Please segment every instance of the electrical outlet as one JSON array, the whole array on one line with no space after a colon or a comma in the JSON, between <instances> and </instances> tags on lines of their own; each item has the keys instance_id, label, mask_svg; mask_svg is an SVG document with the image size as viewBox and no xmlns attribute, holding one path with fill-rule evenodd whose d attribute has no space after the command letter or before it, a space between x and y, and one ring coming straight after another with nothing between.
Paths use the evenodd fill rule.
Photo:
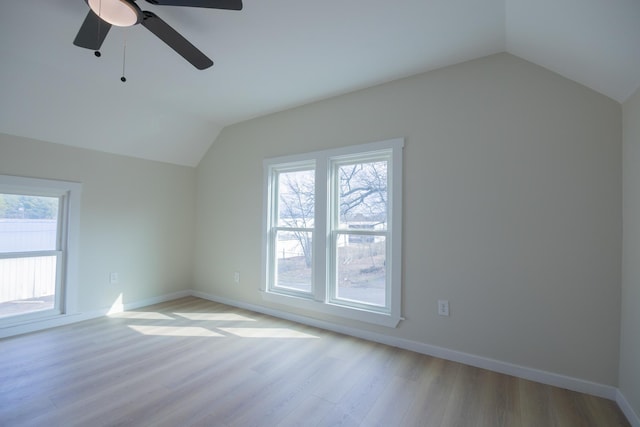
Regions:
<instances>
[{"instance_id":1,"label":"electrical outlet","mask_svg":"<svg viewBox=\"0 0 640 427\"><path fill-rule=\"evenodd\" d=\"M111 272L109 276L109 280L110 284L115 284L119 283L119 276L117 272Z\"/></svg>"},{"instance_id":2,"label":"electrical outlet","mask_svg":"<svg viewBox=\"0 0 640 427\"><path fill-rule=\"evenodd\" d=\"M448 300L438 300L438 314L442 316L449 316L449 304Z\"/></svg>"},{"instance_id":3,"label":"electrical outlet","mask_svg":"<svg viewBox=\"0 0 640 427\"><path fill-rule=\"evenodd\" d=\"M234 281L235 283L239 283L240 279L240 273L238 272L234 272Z\"/></svg>"}]
</instances>

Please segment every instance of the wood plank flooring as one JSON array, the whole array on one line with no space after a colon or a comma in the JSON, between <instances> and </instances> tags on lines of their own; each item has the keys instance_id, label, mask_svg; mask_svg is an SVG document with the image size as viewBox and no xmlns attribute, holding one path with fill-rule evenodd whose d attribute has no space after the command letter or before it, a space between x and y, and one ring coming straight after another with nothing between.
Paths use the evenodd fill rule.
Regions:
<instances>
[{"instance_id":1,"label":"wood plank flooring","mask_svg":"<svg viewBox=\"0 0 640 427\"><path fill-rule=\"evenodd\" d=\"M0 426L292 426L476 426L480 427L513 426L593 426L612 427L629 425L614 402L342 335L191 297L128 312L0 341Z\"/></svg>"}]
</instances>

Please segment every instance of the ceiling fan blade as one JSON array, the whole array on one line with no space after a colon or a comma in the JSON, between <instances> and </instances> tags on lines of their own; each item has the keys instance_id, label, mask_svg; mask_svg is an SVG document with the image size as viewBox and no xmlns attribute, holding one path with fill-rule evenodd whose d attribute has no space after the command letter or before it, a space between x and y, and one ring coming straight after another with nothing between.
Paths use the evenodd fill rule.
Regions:
<instances>
[{"instance_id":1,"label":"ceiling fan blade","mask_svg":"<svg viewBox=\"0 0 640 427\"><path fill-rule=\"evenodd\" d=\"M102 20L90 9L86 17L73 43L74 45L85 48L95 50L99 50L112 25Z\"/></svg>"},{"instance_id":2,"label":"ceiling fan blade","mask_svg":"<svg viewBox=\"0 0 640 427\"><path fill-rule=\"evenodd\" d=\"M194 66L200 70L205 69L213 65L213 61L205 55L181 35L155 14L148 11L143 11L143 17L141 24L163 41Z\"/></svg>"},{"instance_id":3,"label":"ceiling fan blade","mask_svg":"<svg viewBox=\"0 0 640 427\"><path fill-rule=\"evenodd\" d=\"M242 0L145 0L150 3L157 5L179 6L194 7L233 10L242 10L243 7Z\"/></svg>"}]
</instances>

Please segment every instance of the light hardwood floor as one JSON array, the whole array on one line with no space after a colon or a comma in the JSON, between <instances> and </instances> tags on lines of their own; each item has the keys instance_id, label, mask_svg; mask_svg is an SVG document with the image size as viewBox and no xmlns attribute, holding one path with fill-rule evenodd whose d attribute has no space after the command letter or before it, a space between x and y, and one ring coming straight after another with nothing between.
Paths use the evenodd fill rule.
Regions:
<instances>
[{"instance_id":1,"label":"light hardwood floor","mask_svg":"<svg viewBox=\"0 0 640 427\"><path fill-rule=\"evenodd\" d=\"M0 341L0 426L335 426L574 426L629 426L614 402L338 334L191 297L138 310Z\"/></svg>"}]
</instances>

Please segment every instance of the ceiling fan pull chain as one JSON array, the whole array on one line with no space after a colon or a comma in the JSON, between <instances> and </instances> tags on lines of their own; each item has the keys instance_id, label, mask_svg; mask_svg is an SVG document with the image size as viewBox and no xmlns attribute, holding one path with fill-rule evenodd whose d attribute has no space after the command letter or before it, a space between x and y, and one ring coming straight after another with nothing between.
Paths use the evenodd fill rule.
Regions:
<instances>
[{"instance_id":1,"label":"ceiling fan pull chain","mask_svg":"<svg viewBox=\"0 0 640 427\"><path fill-rule=\"evenodd\" d=\"M123 61L122 76L120 80L124 83L125 82L126 82L125 72L126 56L126 30L125 33L123 48Z\"/></svg>"},{"instance_id":2,"label":"ceiling fan pull chain","mask_svg":"<svg viewBox=\"0 0 640 427\"><path fill-rule=\"evenodd\" d=\"M98 20L97 36L97 40L100 41L101 27L102 18ZM99 1L98 16L99 18L101 15L101 0ZM100 53L99 49L95 51L94 54L96 57L100 57L101 55L101 51Z\"/></svg>"}]
</instances>

